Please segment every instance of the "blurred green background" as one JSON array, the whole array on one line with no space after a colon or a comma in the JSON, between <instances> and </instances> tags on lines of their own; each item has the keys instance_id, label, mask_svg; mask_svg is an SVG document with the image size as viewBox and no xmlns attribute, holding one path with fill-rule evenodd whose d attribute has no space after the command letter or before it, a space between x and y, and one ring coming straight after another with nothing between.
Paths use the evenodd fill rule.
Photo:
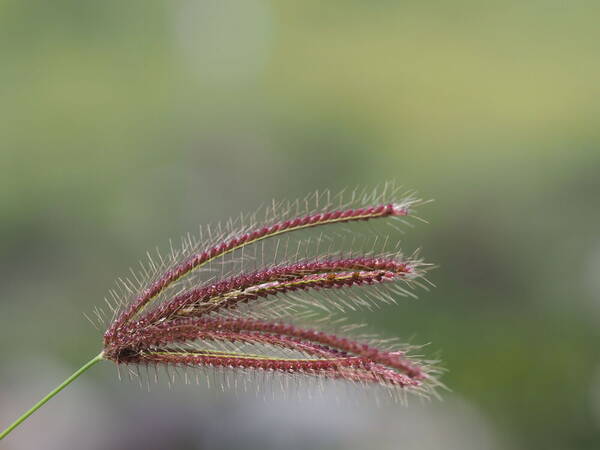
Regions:
<instances>
[{"instance_id":1,"label":"blurred green background","mask_svg":"<svg viewBox=\"0 0 600 450\"><path fill-rule=\"evenodd\" d=\"M324 399L293 404L260 401L188 387L156 388L146 394L133 383L121 383L108 363L96 367L3 442L3 448L209 448L600 449L600 232L600 128L600 3L589 1L445 1L437 2L349 1L76 1L30 2L0 1L0 222L0 419L4 426L100 349L100 335L81 315L101 303L112 283L149 250L196 228L198 224L224 219L274 198L293 198L317 189L376 184L391 178L435 201L419 211L429 222L401 236L407 251L422 246L424 257L440 266L430 275L437 288L399 306L361 317L383 334L430 343L425 353L441 357L448 372L442 379L451 389L440 402L348 410Z\"/></svg>"}]
</instances>

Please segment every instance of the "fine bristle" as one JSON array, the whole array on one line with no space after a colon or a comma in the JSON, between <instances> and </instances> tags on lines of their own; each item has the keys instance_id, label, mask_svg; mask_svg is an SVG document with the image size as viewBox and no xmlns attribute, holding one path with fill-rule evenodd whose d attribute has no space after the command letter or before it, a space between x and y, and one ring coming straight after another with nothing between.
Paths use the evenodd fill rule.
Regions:
<instances>
[{"instance_id":1,"label":"fine bristle","mask_svg":"<svg viewBox=\"0 0 600 450\"><path fill-rule=\"evenodd\" d=\"M427 287L425 273L429 266L415 255L406 258L398 248L397 240L373 226L367 238L356 230L354 223L406 223L414 214L414 208L423 202L410 193L404 194L391 183L378 190L332 195L328 192L316 193L301 201L273 203L258 213L241 216L222 225L204 227L197 237L186 236L178 249L172 243L166 258L157 250L138 271L131 270L131 278L118 279L118 291L112 291L106 305L113 317L104 337L104 357L120 365L146 367L185 368L242 373L262 372L297 378L340 380L362 386L380 386L392 391L431 394L438 385L435 366L409 355L406 347L381 343L374 339L345 337L351 331L349 326L326 332L314 329L310 324L336 324L335 315L349 310L370 309L386 303L394 303L397 296L414 296L414 287ZM94 313L99 319L105 310L101 308Z\"/></svg>"}]
</instances>

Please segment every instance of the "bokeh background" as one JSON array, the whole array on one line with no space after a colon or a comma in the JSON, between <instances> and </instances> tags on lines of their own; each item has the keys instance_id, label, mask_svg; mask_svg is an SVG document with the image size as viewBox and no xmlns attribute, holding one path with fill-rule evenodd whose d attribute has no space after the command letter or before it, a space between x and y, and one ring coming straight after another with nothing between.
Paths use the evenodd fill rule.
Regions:
<instances>
[{"instance_id":1,"label":"bokeh background","mask_svg":"<svg viewBox=\"0 0 600 450\"><path fill-rule=\"evenodd\" d=\"M294 198L316 189L375 184L393 179L435 201L419 211L429 222L401 236L408 251L423 246L423 255L440 267L430 275L437 288L392 308L361 317L381 333L427 344L425 354L440 357L448 371L442 379L451 389L440 402L345 407L334 400L335 392L297 402L224 394L196 386L156 386L148 394L134 383L119 382L110 363L95 367L3 442L3 449L255 448L266 449L600 449L600 232L600 83L600 3L591 1L302 1L19 1L0 1L0 419L3 427L99 350L100 334L81 315L99 305L114 281L149 250L206 222L226 219L272 198Z\"/></svg>"}]
</instances>

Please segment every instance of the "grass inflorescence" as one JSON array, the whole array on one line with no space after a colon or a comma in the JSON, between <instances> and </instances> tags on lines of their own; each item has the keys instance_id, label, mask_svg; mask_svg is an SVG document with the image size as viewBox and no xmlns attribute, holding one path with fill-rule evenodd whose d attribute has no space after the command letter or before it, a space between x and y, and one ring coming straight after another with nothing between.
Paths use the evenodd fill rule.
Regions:
<instances>
[{"instance_id":1,"label":"grass inflorescence","mask_svg":"<svg viewBox=\"0 0 600 450\"><path fill-rule=\"evenodd\" d=\"M390 232L377 226L372 228L371 249L356 249L359 234L352 224L356 222L398 224L414 217L415 208L423 202L411 194L403 194L390 183L381 189L369 192L341 194L316 193L302 201L273 204L263 209L261 214L243 215L224 224L201 229L197 237L186 236L178 249L171 245L166 257L157 252L127 278L119 280L107 303L112 318L104 335L102 352L85 366L85 370L100 360L110 360L120 367L182 367L206 370L225 369L243 374L260 372L323 379L341 380L366 387L375 385L384 388L399 398L406 392L430 394L438 384L434 364L411 357L409 347L353 336L349 327L333 327L334 318L349 310L374 307L395 301L398 295L413 295L413 288L427 283L424 276L428 266L416 257L403 256ZM84 371L80 370L5 431L1 438ZM294 237L315 230L321 234L302 240ZM103 321L105 309L98 308L95 316Z\"/></svg>"}]
</instances>

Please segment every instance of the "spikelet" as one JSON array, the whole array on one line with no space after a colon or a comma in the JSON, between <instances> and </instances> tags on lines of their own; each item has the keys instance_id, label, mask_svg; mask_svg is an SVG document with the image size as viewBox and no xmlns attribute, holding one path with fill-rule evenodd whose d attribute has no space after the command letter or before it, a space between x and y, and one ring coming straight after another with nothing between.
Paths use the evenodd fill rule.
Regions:
<instances>
[{"instance_id":1,"label":"spikelet","mask_svg":"<svg viewBox=\"0 0 600 450\"><path fill-rule=\"evenodd\" d=\"M405 258L399 250L390 252L387 248L393 239L377 223L393 225L414 217L414 208L423 202L410 193L404 195L390 183L369 194L355 191L345 194L316 193L302 201L275 203L256 213L225 224L202 229L197 237L187 236L178 250L171 245L168 257L157 255L141 265L141 271L132 271L133 278L120 280L107 303L114 316L104 335L103 358L128 367L153 366L215 371L225 370L244 375L259 372L319 379L342 380L365 386L380 386L395 392L432 393L439 383L436 378L437 371L430 362L419 361L409 355L409 347L378 344L377 340L345 337L345 328L331 326L333 315L362 308L370 309L382 303L394 302L397 295L413 295L412 290L427 283L424 276L428 266L415 256ZM355 221L372 224L370 250L356 250L361 237L354 226ZM321 234L305 239L294 239L298 235L316 231Z\"/></svg>"}]
</instances>

